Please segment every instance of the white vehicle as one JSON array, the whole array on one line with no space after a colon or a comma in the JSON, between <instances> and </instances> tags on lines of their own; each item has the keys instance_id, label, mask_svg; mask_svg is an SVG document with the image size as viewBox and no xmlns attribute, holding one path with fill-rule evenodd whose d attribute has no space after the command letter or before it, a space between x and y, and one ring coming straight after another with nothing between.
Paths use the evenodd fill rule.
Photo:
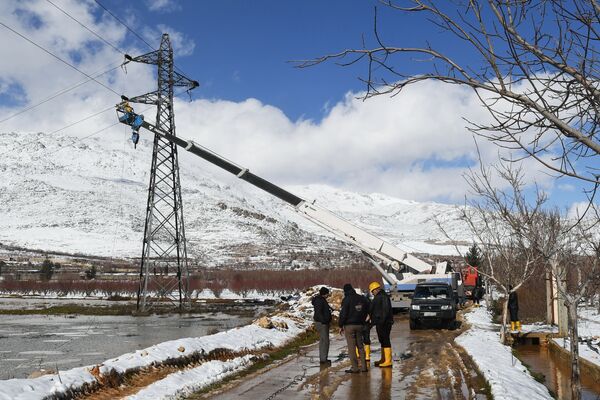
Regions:
<instances>
[{"instance_id":1,"label":"white vehicle","mask_svg":"<svg viewBox=\"0 0 600 400\"><path fill-rule=\"evenodd\" d=\"M353 244L360 248L374 266L381 274L385 289L391 296L393 308L406 308L410 306L411 296L417 283L431 280L451 283L458 296L462 296L460 275L446 271L447 262L432 265L408 253L372 234L354 225L317 204L313 201L307 201L264 179L252 173L246 168L239 166L206 148L193 142L174 136L147 122L134 113L130 107L126 108L124 102L116 106L120 122L132 126L135 132L142 127L229 172L280 199L288 203L301 215L345 241Z\"/></svg>"}]
</instances>

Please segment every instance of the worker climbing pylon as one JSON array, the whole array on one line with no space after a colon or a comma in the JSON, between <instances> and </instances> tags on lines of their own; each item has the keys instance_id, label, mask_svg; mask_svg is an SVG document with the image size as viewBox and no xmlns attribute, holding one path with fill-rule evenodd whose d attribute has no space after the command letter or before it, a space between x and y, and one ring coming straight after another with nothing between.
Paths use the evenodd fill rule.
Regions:
<instances>
[{"instance_id":1,"label":"worker climbing pylon","mask_svg":"<svg viewBox=\"0 0 600 400\"><path fill-rule=\"evenodd\" d=\"M144 120L144 116L142 115L135 114L134 110L131 106L127 101L124 101L118 105L118 109L124 113L119 117L119 122L124 122L131 126L132 130L132 135L131 139L134 145L135 149L140 138L139 134L139 130Z\"/></svg>"}]
</instances>

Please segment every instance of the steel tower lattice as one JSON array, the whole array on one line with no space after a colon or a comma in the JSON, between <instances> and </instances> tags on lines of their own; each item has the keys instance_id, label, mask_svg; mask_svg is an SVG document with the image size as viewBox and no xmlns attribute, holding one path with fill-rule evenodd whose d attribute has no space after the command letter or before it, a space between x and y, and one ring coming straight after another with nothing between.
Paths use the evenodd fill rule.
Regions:
<instances>
[{"instance_id":1,"label":"steel tower lattice","mask_svg":"<svg viewBox=\"0 0 600 400\"><path fill-rule=\"evenodd\" d=\"M189 303L189 275L177 149L173 143L155 135L154 139L146 213L137 302L138 310L145 311L151 308L152 302L166 299L182 307ZM159 49L136 57L126 56L127 61L157 65L158 87L156 91L128 99L130 102L157 105L156 126L175 136L175 126L173 105L174 87L186 87L190 89L197 87L198 83L174 71L173 52L168 34L164 33L162 37ZM149 294L156 293L154 297Z\"/></svg>"}]
</instances>

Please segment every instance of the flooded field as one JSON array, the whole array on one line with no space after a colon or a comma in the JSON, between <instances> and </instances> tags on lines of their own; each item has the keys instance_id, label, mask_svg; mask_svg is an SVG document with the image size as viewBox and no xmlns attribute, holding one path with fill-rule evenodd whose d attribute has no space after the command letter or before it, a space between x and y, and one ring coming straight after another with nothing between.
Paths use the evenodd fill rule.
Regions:
<instances>
[{"instance_id":1,"label":"flooded field","mask_svg":"<svg viewBox=\"0 0 600 400\"><path fill-rule=\"evenodd\" d=\"M571 400L570 383L570 367L569 360L555 351L552 351L549 346L529 345L519 345L514 348L517 355L522 361L528 365L533 372L544 375L544 383L558 399ZM600 382L596 379L582 367L581 375L582 391L582 400L598 400L600 397Z\"/></svg>"},{"instance_id":2,"label":"flooded field","mask_svg":"<svg viewBox=\"0 0 600 400\"><path fill-rule=\"evenodd\" d=\"M27 377L31 372L42 368L63 370L102 362L107 359L161 342L184 337L203 336L247 324L259 313L266 310L263 305L238 303L237 309L234 304L224 308L226 312L209 312L202 314L172 314L147 316L61 315L0 315L0 379L21 378ZM1 302L13 309L24 305L30 306L30 300L12 300ZM48 301L34 301L36 307ZM57 301L49 301L53 304Z\"/></svg>"}]
</instances>

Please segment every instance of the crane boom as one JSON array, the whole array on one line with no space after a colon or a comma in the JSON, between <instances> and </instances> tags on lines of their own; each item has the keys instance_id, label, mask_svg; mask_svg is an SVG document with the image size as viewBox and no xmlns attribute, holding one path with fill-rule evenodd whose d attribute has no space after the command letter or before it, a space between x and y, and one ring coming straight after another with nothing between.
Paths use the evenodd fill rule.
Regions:
<instances>
[{"instance_id":1,"label":"crane boom","mask_svg":"<svg viewBox=\"0 0 600 400\"><path fill-rule=\"evenodd\" d=\"M401 280L403 275L409 276L413 274L427 274L432 272L433 266L404 251L376 236L360 228L322 207L317 205L315 201L309 202L270 182L254 174L247 169L230 161L207 148L196 143L173 135L143 120L143 116L134 113L130 107L122 103L116 106L120 122L132 126L135 134L139 128L143 128L171 142L193 154L211 163L293 206L298 213L342 239L355 245L365 252L389 284L396 284Z\"/></svg>"}]
</instances>

